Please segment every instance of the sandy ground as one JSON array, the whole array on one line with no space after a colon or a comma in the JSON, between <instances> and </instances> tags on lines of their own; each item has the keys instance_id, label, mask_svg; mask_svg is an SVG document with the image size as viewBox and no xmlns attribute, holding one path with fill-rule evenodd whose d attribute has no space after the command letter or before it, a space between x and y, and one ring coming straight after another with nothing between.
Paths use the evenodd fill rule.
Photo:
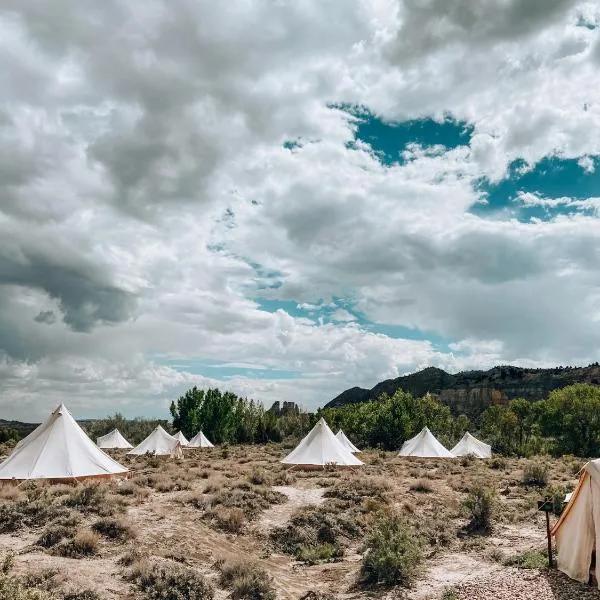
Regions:
<instances>
[{"instance_id":1,"label":"sandy ground","mask_svg":"<svg viewBox=\"0 0 600 600\"><path fill-rule=\"evenodd\" d=\"M202 516L202 512L185 499L192 494L205 498L211 485L218 488L235 479L244 479L259 465L274 477L283 472L277 462L283 451L269 446L267 455L258 448L252 448L250 459L246 450L233 448L223 457L217 449L198 458L154 468L162 477L174 479L186 478L190 489L159 492L149 487L143 497L126 497L125 515L137 533L135 541L122 544L102 540L98 556L84 559L72 559L54 556L34 544L41 530L23 529L13 534L0 534L0 556L9 551L16 553L14 574L20 576L50 569L59 572L55 578L61 591L89 589L96 591L103 600L142 599L140 592L124 578L125 568L118 564L119 557L133 549L156 560L173 560L195 568L215 583L216 600L225 600L230 593L218 587L215 563L219 561L256 563L271 575L279 600L297 600L310 591L326 593L345 600L360 598L404 598L412 600L441 600L451 588L454 599L574 600L600 597L598 591L569 580L561 574L544 569L524 570L506 567L492 557L493 552L507 556L545 547L545 529L542 515L536 512L535 502L540 492L519 486L524 461L511 461L505 469L493 470L484 464L444 466L420 461L402 461L376 453L363 453L366 464L362 471L349 473L295 473L289 482L266 486L285 496L285 500L264 510L238 534L227 533ZM287 523L298 509L331 501L323 495L335 485L351 490L363 481L385 481L389 486L388 497L392 507L451 532L451 538L447 545L428 550L420 573L411 588L365 590L356 585L362 557L359 543L349 546L341 560L313 565L305 565L278 551L269 542L269 532ZM493 535L472 540L456 536L465 520L460 515L460 503L469 482L483 479L500 490L510 486L513 501L501 505ZM575 484L574 476L558 461L552 468L552 482ZM413 490L415 482L428 480L432 489L428 494ZM88 525L97 517L88 514L82 518Z\"/></svg>"}]
</instances>

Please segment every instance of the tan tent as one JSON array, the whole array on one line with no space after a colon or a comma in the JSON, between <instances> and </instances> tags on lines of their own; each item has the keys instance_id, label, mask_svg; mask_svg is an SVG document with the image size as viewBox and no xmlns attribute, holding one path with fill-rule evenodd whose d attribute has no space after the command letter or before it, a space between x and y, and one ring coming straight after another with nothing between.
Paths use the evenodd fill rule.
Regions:
<instances>
[{"instance_id":1,"label":"tan tent","mask_svg":"<svg viewBox=\"0 0 600 600\"><path fill-rule=\"evenodd\" d=\"M128 470L98 448L76 422L65 406L61 404L50 416L48 420L37 428L16 446L12 454L0 465L0 480L48 479L57 481L64 480L102 478L127 475Z\"/></svg>"},{"instance_id":2,"label":"tan tent","mask_svg":"<svg viewBox=\"0 0 600 600\"><path fill-rule=\"evenodd\" d=\"M557 558L558 568L570 577L583 583L588 583L590 576L590 569L592 562L592 555L600 545L600 458L587 463L583 469L578 485L572 494L559 520L552 530L552 534L555 538L558 552ZM600 583L600 564L596 562L596 578Z\"/></svg>"},{"instance_id":3,"label":"tan tent","mask_svg":"<svg viewBox=\"0 0 600 600\"><path fill-rule=\"evenodd\" d=\"M330 465L345 466L356 466L364 464L347 449L333 433L322 417L310 432L300 442L296 448L281 461L282 463L306 467L313 467Z\"/></svg>"}]
</instances>

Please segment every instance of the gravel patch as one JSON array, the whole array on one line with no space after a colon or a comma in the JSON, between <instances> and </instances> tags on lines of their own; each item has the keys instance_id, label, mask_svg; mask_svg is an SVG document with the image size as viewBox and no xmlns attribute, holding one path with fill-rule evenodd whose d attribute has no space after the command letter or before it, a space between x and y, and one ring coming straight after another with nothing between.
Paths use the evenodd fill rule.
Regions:
<instances>
[{"instance_id":1,"label":"gravel patch","mask_svg":"<svg viewBox=\"0 0 600 600\"><path fill-rule=\"evenodd\" d=\"M463 583L451 589L455 591L457 600L575 600L600 599L600 593L597 588L581 584L570 579L558 571L506 569L489 575L475 581Z\"/></svg>"}]
</instances>

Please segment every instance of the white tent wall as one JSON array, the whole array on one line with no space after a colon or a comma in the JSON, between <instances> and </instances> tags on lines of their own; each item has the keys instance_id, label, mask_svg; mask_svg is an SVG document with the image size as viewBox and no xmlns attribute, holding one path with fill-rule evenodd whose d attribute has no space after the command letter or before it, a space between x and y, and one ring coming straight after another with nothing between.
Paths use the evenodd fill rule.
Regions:
<instances>
[{"instance_id":1,"label":"white tent wall","mask_svg":"<svg viewBox=\"0 0 600 600\"><path fill-rule=\"evenodd\" d=\"M189 443L182 432L178 431L173 437L179 441L183 448L189 445Z\"/></svg>"},{"instance_id":2,"label":"white tent wall","mask_svg":"<svg viewBox=\"0 0 600 600\"><path fill-rule=\"evenodd\" d=\"M127 453L131 455L143 455L148 453L160 456L182 456L182 448L180 442L174 437L168 434L159 424L147 438L146 438L136 447Z\"/></svg>"},{"instance_id":3,"label":"white tent wall","mask_svg":"<svg viewBox=\"0 0 600 600\"><path fill-rule=\"evenodd\" d=\"M592 551L600 549L600 458L588 463L585 467L579 483L561 517L553 529L552 534L555 538L557 549L557 564L559 569L571 578L582 583L588 583L592 556ZM596 560L596 579L600 589L600 563Z\"/></svg>"},{"instance_id":4,"label":"white tent wall","mask_svg":"<svg viewBox=\"0 0 600 600\"><path fill-rule=\"evenodd\" d=\"M323 466L333 464L340 466L356 466L364 464L352 454L335 436L323 418L322 417L309 433L301 441L296 448L281 461L282 463L299 466L312 467Z\"/></svg>"},{"instance_id":5,"label":"white tent wall","mask_svg":"<svg viewBox=\"0 0 600 600\"><path fill-rule=\"evenodd\" d=\"M459 456L472 455L478 458L491 458L491 446L474 437L470 432L466 432L459 442L449 451L455 456Z\"/></svg>"},{"instance_id":6,"label":"white tent wall","mask_svg":"<svg viewBox=\"0 0 600 600\"><path fill-rule=\"evenodd\" d=\"M187 447L194 448L210 448L215 446L207 438L202 431L199 431L189 442Z\"/></svg>"},{"instance_id":7,"label":"white tent wall","mask_svg":"<svg viewBox=\"0 0 600 600\"><path fill-rule=\"evenodd\" d=\"M128 442L122 435L118 429L114 429L109 433L103 436L97 438L97 446L102 449L130 449L134 446Z\"/></svg>"},{"instance_id":8,"label":"white tent wall","mask_svg":"<svg viewBox=\"0 0 600 600\"><path fill-rule=\"evenodd\" d=\"M434 458L454 458L456 457L439 442L426 426L420 433L403 444L399 452L399 456L411 457Z\"/></svg>"},{"instance_id":9,"label":"white tent wall","mask_svg":"<svg viewBox=\"0 0 600 600\"><path fill-rule=\"evenodd\" d=\"M0 480L48 479L57 481L122 476L129 471L98 448L77 423L65 406L61 404L50 416L46 422L41 425L18 445L13 452L0 466Z\"/></svg>"},{"instance_id":10,"label":"white tent wall","mask_svg":"<svg viewBox=\"0 0 600 600\"><path fill-rule=\"evenodd\" d=\"M355 453L360 453L361 451L349 440L341 428L335 436L350 452Z\"/></svg>"}]
</instances>

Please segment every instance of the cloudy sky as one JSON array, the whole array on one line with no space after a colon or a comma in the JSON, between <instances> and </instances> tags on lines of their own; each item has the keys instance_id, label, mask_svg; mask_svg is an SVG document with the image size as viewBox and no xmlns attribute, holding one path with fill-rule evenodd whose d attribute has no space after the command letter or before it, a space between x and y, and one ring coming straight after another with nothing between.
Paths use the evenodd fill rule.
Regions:
<instances>
[{"instance_id":1,"label":"cloudy sky","mask_svg":"<svg viewBox=\"0 0 600 600\"><path fill-rule=\"evenodd\" d=\"M241 0L233 3L204 0L56 0L52 2L5 0L0 5L0 417L37 420L61 400L78 416L101 416L119 410L127 415L166 416L169 401L193 384L219 386L263 401L294 400L306 408L320 406L348 387L372 385L433 364L453 372L505 363L526 365L585 364L600 359L600 13L597 3L565 0Z\"/></svg>"}]
</instances>

